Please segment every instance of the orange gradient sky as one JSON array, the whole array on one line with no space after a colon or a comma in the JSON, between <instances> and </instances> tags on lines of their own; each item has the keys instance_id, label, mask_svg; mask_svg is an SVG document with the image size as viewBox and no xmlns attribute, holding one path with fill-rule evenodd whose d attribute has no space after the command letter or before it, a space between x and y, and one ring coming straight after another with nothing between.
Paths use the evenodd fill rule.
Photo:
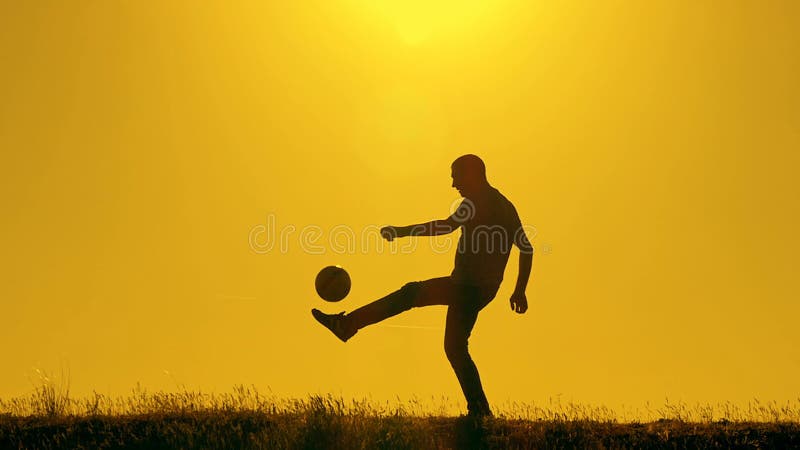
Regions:
<instances>
[{"instance_id":1,"label":"orange gradient sky","mask_svg":"<svg viewBox=\"0 0 800 450\"><path fill-rule=\"evenodd\" d=\"M56 372L67 366L73 393L125 394L138 382L150 390L186 387L219 392L247 383L290 397L322 392L382 399L441 396L461 401L460 390L443 352L444 306L411 311L363 331L345 346L312 320L309 309L350 310L412 281L449 274L454 254L435 250L421 237L414 252L389 252L359 245L354 252L336 252L327 240L338 224L357 231L386 224L405 225L447 216L458 194L450 187L450 162L461 153L478 153L487 163L489 181L515 203L524 224L536 228L528 314L514 315L507 304L518 269L514 250L498 297L481 313L470 344L490 401L564 399L609 405L659 403L666 398L701 402L796 399L800 391L800 313L798 268L800 211L800 3L793 1L621 1L604 2L454 1L440 3L356 0L307 2L43 1L0 4L0 207L0 265L0 397L30 393L35 368ZM317 270L328 264L342 264L354 280L350 296L335 306L320 301L312 286ZM253 251L250 233L271 219L278 230L295 226L284 250ZM300 228L320 226L322 254L310 254L300 240Z\"/></svg>"}]
</instances>

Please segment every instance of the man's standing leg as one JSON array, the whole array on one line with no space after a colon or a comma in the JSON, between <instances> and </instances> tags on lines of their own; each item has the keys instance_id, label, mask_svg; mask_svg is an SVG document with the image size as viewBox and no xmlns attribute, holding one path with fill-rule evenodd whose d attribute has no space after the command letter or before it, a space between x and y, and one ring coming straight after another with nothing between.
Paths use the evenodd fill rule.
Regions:
<instances>
[{"instance_id":1,"label":"man's standing leg","mask_svg":"<svg viewBox=\"0 0 800 450\"><path fill-rule=\"evenodd\" d=\"M448 306L445 335L445 351L451 365L454 370L466 399L469 413L481 416L492 416L487 398L484 393L477 368L468 352L468 340L480 310L485 305L476 293L466 292Z\"/></svg>"}]
</instances>

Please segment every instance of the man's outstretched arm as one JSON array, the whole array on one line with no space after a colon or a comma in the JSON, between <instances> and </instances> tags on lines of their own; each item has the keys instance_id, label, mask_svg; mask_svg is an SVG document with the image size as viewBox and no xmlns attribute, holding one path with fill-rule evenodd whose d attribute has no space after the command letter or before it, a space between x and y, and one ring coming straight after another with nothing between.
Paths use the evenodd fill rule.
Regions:
<instances>
[{"instance_id":1,"label":"man's outstretched arm","mask_svg":"<svg viewBox=\"0 0 800 450\"><path fill-rule=\"evenodd\" d=\"M416 236L435 236L452 233L459 226L449 218L448 219L436 220L424 223L406 226L386 226L381 229L381 236L390 241L397 237Z\"/></svg>"},{"instance_id":2,"label":"man's outstretched arm","mask_svg":"<svg viewBox=\"0 0 800 450\"><path fill-rule=\"evenodd\" d=\"M391 242L395 237L417 236L437 236L451 233L463 225L474 216L474 205L465 199L447 219L435 220L418 224L401 227L393 226L386 226L381 229L381 236Z\"/></svg>"}]
</instances>

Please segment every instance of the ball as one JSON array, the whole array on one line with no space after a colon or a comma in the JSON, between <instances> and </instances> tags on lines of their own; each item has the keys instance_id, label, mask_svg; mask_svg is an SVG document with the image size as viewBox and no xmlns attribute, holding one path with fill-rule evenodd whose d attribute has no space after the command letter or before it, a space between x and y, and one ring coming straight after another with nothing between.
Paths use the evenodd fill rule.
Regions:
<instances>
[{"instance_id":1,"label":"ball","mask_svg":"<svg viewBox=\"0 0 800 450\"><path fill-rule=\"evenodd\" d=\"M322 269L317 275L315 281L315 287L318 294L323 300L330 302L336 302L340 301L346 297L350 291L351 283L349 275L342 267L338 266L328 266Z\"/></svg>"}]
</instances>

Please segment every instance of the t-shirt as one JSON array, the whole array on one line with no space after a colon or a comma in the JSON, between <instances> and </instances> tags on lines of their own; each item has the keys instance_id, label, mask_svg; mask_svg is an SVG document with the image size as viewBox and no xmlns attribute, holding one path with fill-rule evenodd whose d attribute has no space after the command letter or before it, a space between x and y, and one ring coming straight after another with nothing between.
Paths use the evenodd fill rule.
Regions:
<instances>
[{"instance_id":1,"label":"t-shirt","mask_svg":"<svg viewBox=\"0 0 800 450\"><path fill-rule=\"evenodd\" d=\"M513 204L494 187L488 186L484 191L470 199L465 198L450 218L460 224L461 234L456 251L454 269L451 274L453 281L460 284L498 288L501 283L512 245L516 244L522 251L532 251L522 228L521 222Z\"/></svg>"}]
</instances>

